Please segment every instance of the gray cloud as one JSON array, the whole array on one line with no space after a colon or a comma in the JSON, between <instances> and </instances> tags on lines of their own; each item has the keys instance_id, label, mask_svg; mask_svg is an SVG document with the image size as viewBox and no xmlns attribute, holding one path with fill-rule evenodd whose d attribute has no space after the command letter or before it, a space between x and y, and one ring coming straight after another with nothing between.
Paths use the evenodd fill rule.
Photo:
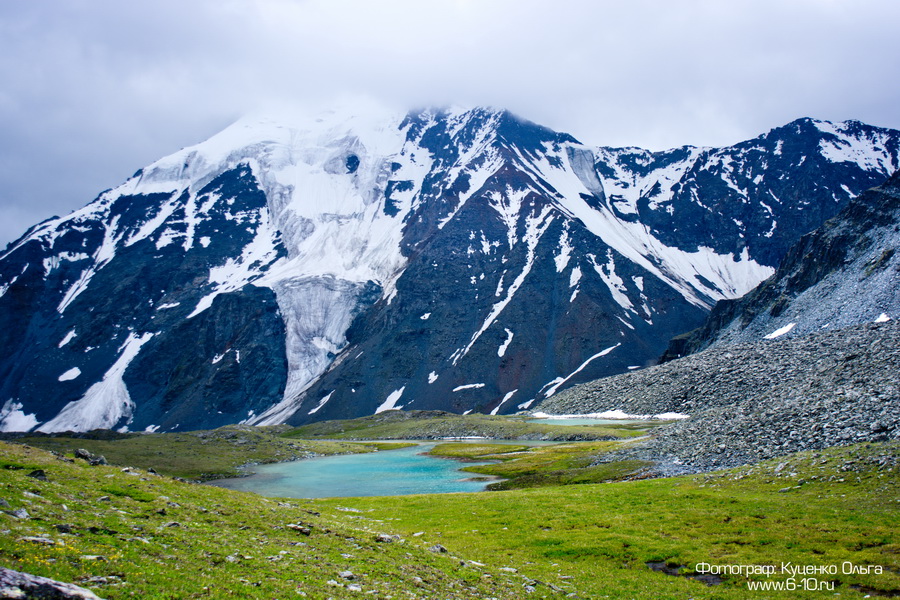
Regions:
<instances>
[{"instance_id":1,"label":"gray cloud","mask_svg":"<svg viewBox=\"0 0 900 600\"><path fill-rule=\"evenodd\" d=\"M269 103L320 104L340 95L364 94L401 108L448 103L500 105L532 120L571 133L586 143L664 148L685 144L724 145L751 137L802 115L835 120L856 118L878 125L900 127L900 42L892 25L900 20L900 5L892 0L832 0L634 1L628 2L508 0L383 0L378 2L341 0L153 0L71 0L0 4L0 242L10 241L40 219L74 210L151 161L210 136L243 113Z\"/></svg>"}]
</instances>

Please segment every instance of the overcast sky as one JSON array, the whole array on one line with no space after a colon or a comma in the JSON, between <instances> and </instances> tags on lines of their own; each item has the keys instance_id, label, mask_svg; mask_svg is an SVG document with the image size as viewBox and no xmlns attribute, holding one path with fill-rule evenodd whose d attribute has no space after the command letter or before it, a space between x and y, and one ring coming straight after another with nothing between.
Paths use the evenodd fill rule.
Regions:
<instances>
[{"instance_id":1,"label":"overcast sky","mask_svg":"<svg viewBox=\"0 0 900 600\"><path fill-rule=\"evenodd\" d=\"M730 145L802 116L833 120L857 119L876 125L900 128L900 3L895 0L552 0L3 0L0 4L0 245L13 240L37 221L74 210L154 160L209 137L245 113L273 101L319 106L336 97L364 95L397 108L450 104L499 106L594 145L635 145L656 150L682 145Z\"/></svg>"}]
</instances>

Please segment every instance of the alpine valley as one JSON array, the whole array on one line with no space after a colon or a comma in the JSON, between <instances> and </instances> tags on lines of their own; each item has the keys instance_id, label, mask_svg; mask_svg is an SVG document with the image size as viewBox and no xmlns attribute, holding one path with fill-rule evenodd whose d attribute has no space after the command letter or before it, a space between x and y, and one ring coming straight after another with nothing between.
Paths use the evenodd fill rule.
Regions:
<instances>
[{"instance_id":1,"label":"alpine valley","mask_svg":"<svg viewBox=\"0 0 900 600\"><path fill-rule=\"evenodd\" d=\"M81 209L34 226L0 256L0 430L81 431L100 428L140 431L209 429L233 423L269 424L352 418L398 408L505 414L525 409L569 386L651 365L664 353L671 338L702 326L716 301L740 298L774 273L789 250L867 190L881 184L900 167L900 132L859 123L801 119L727 148L683 147L661 152L592 146L500 110L446 108L394 114L366 107L315 115L289 114L246 117L208 140L152 163Z\"/></svg>"}]
</instances>

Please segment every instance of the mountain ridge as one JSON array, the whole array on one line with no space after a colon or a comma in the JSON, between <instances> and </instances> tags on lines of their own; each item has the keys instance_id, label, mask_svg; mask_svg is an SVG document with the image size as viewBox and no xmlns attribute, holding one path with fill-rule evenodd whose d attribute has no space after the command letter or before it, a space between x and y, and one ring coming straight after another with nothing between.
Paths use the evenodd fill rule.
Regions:
<instances>
[{"instance_id":1,"label":"mountain ridge","mask_svg":"<svg viewBox=\"0 0 900 600\"><path fill-rule=\"evenodd\" d=\"M788 251L775 273L751 292L741 297L716 303L703 327L673 339L661 360L665 361L709 347L787 336L807 335L817 330L899 317L900 311L900 257L895 255L900 239L896 229L900 223L900 171L881 185L868 190L848 203L842 211L815 230L803 236Z\"/></svg>"},{"instance_id":2,"label":"mountain ridge","mask_svg":"<svg viewBox=\"0 0 900 600\"><path fill-rule=\"evenodd\" d=\"M700 324L715 301L741 295L774 271L776 249L798 240L806 223L832 216L852 197L885 178L900 162L900 132L847 123L796 122L732 149L673 150L654 159L578 143L576 139L495 109L430 109L402 114L329 114L295 121L243 120L204 142L157 161L82 209L36 226L0 254L0 318L8 328L0 355L0 428L128 428L132 430L179 430L245 422L263 424L358 416L397 407L511 413L564 387L652 362L672 336ZM788 198L798 181L812 191L800 203Z\"/></svg>"}]
</instances>

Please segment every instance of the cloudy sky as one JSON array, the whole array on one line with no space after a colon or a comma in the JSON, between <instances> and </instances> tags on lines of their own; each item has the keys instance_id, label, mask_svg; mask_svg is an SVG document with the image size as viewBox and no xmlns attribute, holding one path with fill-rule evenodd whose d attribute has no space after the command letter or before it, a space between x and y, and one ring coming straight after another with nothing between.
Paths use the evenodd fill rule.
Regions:
<instances>
[{"instance_id":1,"label":"cloudy sky","mask_svg":"<svg viewBox=\"0 0 900 600\"><path fill-rule=\"evenodd\" d=\"M804 115L829 120L853 119L900 129L900 2L889 0L257 0L5 0L0 3L0 246L19 236L29 226L52 215L68 213L92 200L101 190L118 185L139 168L186 145L204 140L243 114L274 102L318 107L336 98L364 96L398 108L448 104L499 106L595 145L635 145L657 150L680 145L729 145Z\"/></svg>"}]
</instances>

